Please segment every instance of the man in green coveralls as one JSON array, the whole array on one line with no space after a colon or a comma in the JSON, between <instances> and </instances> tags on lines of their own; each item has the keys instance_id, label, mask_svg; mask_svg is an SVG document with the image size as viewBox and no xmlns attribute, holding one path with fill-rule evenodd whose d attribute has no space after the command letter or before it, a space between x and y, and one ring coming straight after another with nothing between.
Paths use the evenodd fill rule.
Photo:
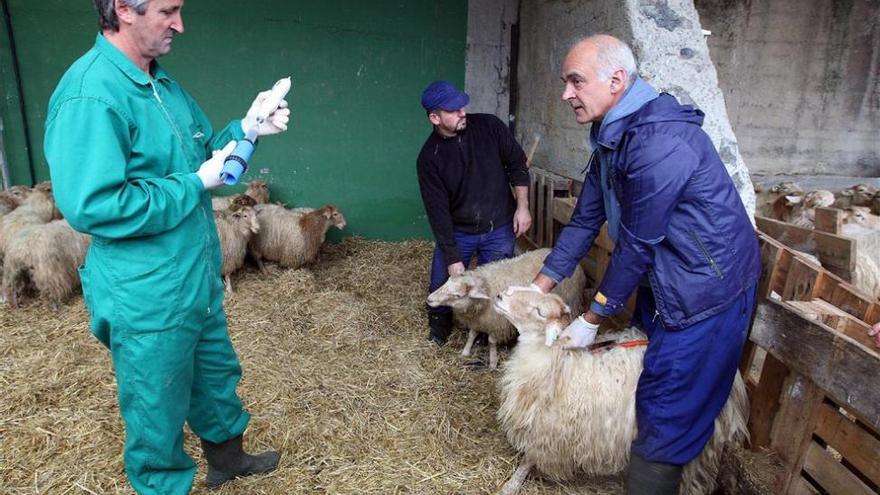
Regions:
<instances>
[{"instance_id":1,"label":"man in green coveralls","mask_svg":"<svg viewBox=\"0 0 880 495\"><path fill-rule=\"evenodd\" d=\"M269 93L260 93L246 116L215 133L200 107L154 59L169 52L173 37L184 30L181 14L183 0L95 0L101 29L94 46L66 71L50 100L45 132L45 150L58 206L72 227L93 237L92 245L80 274L93 334L110 349L116 376L120 409L126 427L125 470L132 485L139 494L186 494L192 486L197 466L183 450L184 422L200 437L208 466L207 484L213 488L239 476L273 471L280 461L277 451L251 456L242 450L242 435L250 420L235 391L242 372L227 332L220 273L221 257L208 191L221 185L219 175L224 161L245 129L254 126L260 103ZM259 128L261 135L285 132L290 114L285 102Z\"/></svg>"}]
</instances>

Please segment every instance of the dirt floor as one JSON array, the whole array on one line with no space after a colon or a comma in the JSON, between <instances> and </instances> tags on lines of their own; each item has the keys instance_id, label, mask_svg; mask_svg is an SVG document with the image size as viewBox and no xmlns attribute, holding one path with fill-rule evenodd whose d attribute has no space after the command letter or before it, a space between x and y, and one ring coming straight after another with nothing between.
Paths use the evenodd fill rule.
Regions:
<instances>
[{"instance_id":1,"label":"dirt floor","mask_svg":"<svg viewBox=\"0 0 880 495\"><path fill-rule=\"evenodd\" d=\"M498 372L492 372L459 355L465 336L460 330L442 350L426 341L427 327L423 309L432 244L427 242L385 243L346 238L341 244L325 246L317 265L301 270L275 269L267 280L252 268L232 279L237 293L226 300L231 334L245 373L238 391L253 417L244 443L251 450L278 448L282 455L280 469L271 475L240 480L214 494L493 494L518 465L518 455L509 447L496 422ZM6 494L131 494L122 466L123 426L119 416L109 353L89 333L85 308L79 296L54 313L39 301L17 311L0 306L0 492ZM622 493L618 478L592 479L565 485L529 478L522 494ZM200 464L194 493L210 493L199 484L206 472L194 434L187 432L186 449ZM476 350L485 357L485 347Z\"/></svg>"}]
</instances>

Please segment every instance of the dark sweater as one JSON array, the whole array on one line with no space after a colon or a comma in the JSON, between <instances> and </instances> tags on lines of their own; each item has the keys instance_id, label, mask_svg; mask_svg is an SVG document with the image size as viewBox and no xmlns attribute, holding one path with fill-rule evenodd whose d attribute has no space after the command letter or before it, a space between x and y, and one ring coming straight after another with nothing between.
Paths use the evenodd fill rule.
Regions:
<instances>
[{"instance_id":1,"label":"dark sweater","mask_svg":"<svg viewBox=\"0 0 880 495\"><path fill-rule=\"evenodd\" d=\"M529 178L525 154L505 124L492 114L468 114L466 130L448 138L433 131L423 146L417 161L418 178L425 209L437 244L440 248L448 265L461 261L454 237L454 231L469 233L483 233L510 223L517 204L509 186L529 186Z\"/></svg>"}]
</instances>

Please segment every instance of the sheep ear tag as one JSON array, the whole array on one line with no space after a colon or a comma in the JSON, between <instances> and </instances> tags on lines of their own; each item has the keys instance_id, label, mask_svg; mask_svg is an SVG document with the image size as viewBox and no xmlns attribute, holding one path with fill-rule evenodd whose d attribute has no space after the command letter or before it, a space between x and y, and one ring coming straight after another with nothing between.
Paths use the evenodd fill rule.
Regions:
<instances>
[{"instance_id":1,"label":"sheep ear tag","mask_svg":"<svg viewBox=\"0 0 880 495\"><path fill-rule=\"evenodd\" d=\"M555 342L558 338L562 330L561 325L557 321L553 321L548 324L545 328L545 345L550 348Z\"/></svg>"}]
</instances>

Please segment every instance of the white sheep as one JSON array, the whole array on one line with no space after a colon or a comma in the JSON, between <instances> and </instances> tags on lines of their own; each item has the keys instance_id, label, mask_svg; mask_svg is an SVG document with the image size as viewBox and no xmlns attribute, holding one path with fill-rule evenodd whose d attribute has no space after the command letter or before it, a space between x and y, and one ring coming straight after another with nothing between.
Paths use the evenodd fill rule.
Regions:
<instances>
[{"instance_id":1,"label":"white sheep","mask_svg":"<svg viewBox=\"0 0 880 495\"><path fill-rule=\"evenodd\" d=\"M469 330L467 342L462 352L462 356L469 356L478 333L488 333L489 349L489 368L496 369L498 361L497 345L510 341L516 336L516 330L512 324L493 310L492 302L496 296L510 286L528 285L543 266L543 261L552 250L545 248L527 252L515 258L501 260L477 267L459 276L450 277L445 284L428 296L427 302L431 307L444 306L451 306L456 319ZM573 276L565 280L553 290L578 312L581 308L586 278L582 269L578 266Z\"/></svg>"},{"instance_id":2,"label":"white sheep","mask_svg":"<svg viewBox=\"0 0 880 495\"><path fill-rule=\"evenodd\" d=\"M347 225L343 215L334 205L326 205L318 209L301 209L295 212L286 209L282 206L274 204L260 204L255 207L260 228L260 233L252 237L248 245L248 249L264 274L268 273L262 260L274 261L285 267L296 268L315 260L330 226L334 226L341 230Z\"/></svg>"},{"instance_id":3,"label":"white sheep","mask_svg":"<svg viewBox=\"0 0 880 495\"><path fill-rule=\"evenodd\" d=\"M0 259L3 259L8 243L17 236L18 232L26 226L46 223L52 220L62 218L56 207L50 184L47 181L36 186L31 193L22 203L19 207L0 218Z\"/></svg>"},{"instance_id":4,"label":"white sheep","mask_svg":"<svg viewBox=\"0 0 880 495\"><path fill-rule=\"evenodd\" d=\"M30 187L19 185L15 185L6 190L0 192L0 216L3 216L12 211L22 204L25 199L29 196L32 190Z\"/></svg>"},{"instance_id":5,"label":"white sheep","mask_svg":"<svg viewBox=\"0 0 880 495\"><path fill-rule=\"evenodd\" d=\"M57 310L59 306L75 293L80 284L77 268L83 263L91 240L89 236L73 230L65 220L56 220L48 223L33 224L22 227L8 243L3 271L2 282L3 295L13 307L17 307L20 301L28 292L35 291L42 297L48 300L53 309Z\"/></svg>"},{"instance_id":6,"label":"white sheep","mask_svg":"<svg viewBox=\"0 0 880 495\"><path fill-rule=\"evenodd\" d=\"M515 325L520 333L517 346L506 364L499 385L501 405L496 415L510 444L523 455L523 461L502 489L504 495L515 494L533 467L549 478L559 480L569 479L578 474L607 475L621 473L628 465L631 444L637 433L635 410L635 394L646 346L615 347L600 353L581 350L563 350L556 336L570 323L572 313L562 299L552 294L542 294L525 289L511 289L499 295L494 307ZM680 494L711 493L715 486L720 459L725 443L743 441L748 435L746 426L748 401L743 381L738 373L730 397L716 420L714 433L701 455L684 468ZM633 328L605 335L603 339L629 342L646 339L642 331Z\"/></svg>"},{"instance_id":7,"label":"white sheep","mask_svg":"<svg viewBox=\"0 0 880 495\"><path fill-rule=\"evenodd\" d=\"M780 196L793 195L804 192L796 182L781 182L770 187L765 190L762 185L756 186L756 213L765 216L770 216L772 211L772 205Z\"/></svg>"},{"instance_id":8,"label":"white sheep","mask_svg":"<svg viewBox=\"0 0 880 495\"><path fill-rule=\"evenodd\" d=\"M831 207L835 202L835 198L832 192L827 190L817 190L806 193L804 196L785 196L787 204L793 206L788 221L797 227L814 228L815 224L815 209L818 207Z\"/></svg>"},{"instance_id":9,"label":"white sheep","mask_svg":"<svg viewBox=\"0 0 880 495\"><path fill-rule=\"evenodd\" d=\"M234 211L226 210L214 212L214 218L220 242L222 257L222 267L221 272L227 293L233 294L231 279L231 274L238 270L243 266L247 251L247 245L253 235L259 234L260 228L255 208L248 206L237 207Z\"/></svg>"},{"instance_id":10,"label":"white sheep","mask_svg":"<svg viewBox=\"0 0 880 495\"><path fill-rule=\"evenodd\" d=\"M254 199L255 204L264 204L269 202L269 190L266 182L259 180L253 180L248 183L247 189L243 195L229 196L218 196L212 197L212 210L219 211L229 208L234 201L241 196L247 196Z\"/></svg>"},{"instance_id":11,"label":"white sheep","mask_svg":"<svg viewBox=\"0 0 880 495\"><path fill-rule=\"evenodd\" d=\"M857 184L839 192L835 206L840 208L844 208L852 206L865 206L870 207L874 197L878 191L876 187L866 184Z\"/></svg>"}]
</instances>

